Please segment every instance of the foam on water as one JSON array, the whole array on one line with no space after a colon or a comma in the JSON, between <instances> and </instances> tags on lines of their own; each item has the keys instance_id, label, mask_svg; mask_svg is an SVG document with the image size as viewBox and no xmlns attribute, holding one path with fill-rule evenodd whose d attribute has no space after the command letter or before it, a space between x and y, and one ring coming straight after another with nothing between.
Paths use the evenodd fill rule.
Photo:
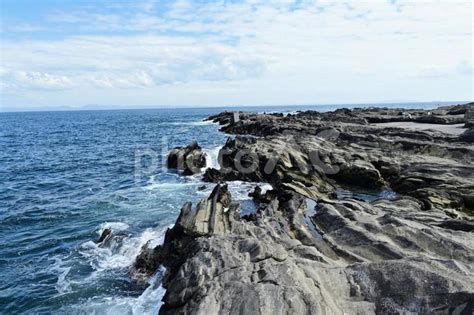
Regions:
<instances>
[{"instance_id":1,"label":"foam on water","mask_svg":"<svg viewBox=\"0 0 474 315\"><path fill-rule=\"evenodd\" d=\"M168 170L167 172L156 175L151 175L145 186L142 187L143 190L150 191L157 191L164 192L175 191L191 186L195 186L200 179L199 175L182 177L177 173L171 172Z\"/></svg>"},{"instance_id":2,"label":"foam on water","mask_svg":"<svg viewBox=\"0 0 474 315\"><path fill-rule=\"evenodd\" d=\"M63 267L61 266L62 262L59 258L55 258L56 262L55 263L51 269L56 272L58 273L58 278L56 286L56 289L60 295L71 291L71 287L70 283L66 278L69 273L71 269L71 267Z\"/></svg>"},{"instance_id":3,"label":"foam on water","mask_svg":"<svg viewBox=\"0 0 474 315\"><path fill-rule=\"evenodd\" d=\"M149 279L149 285L140 296L136 297L122 296L113 296L88 299L82 303L67 306L61 309L61 313L68 314L102 314L106 315L127 314L138 315L147 314L151 315L158 314L159 308L163 305L161 301L166 291L161 285L162 276L165 270L163 268Z\"/></svg>"},{"instance_id":4,"label":"foam on water","mask_svg":"<svg viewBox=\"0 0 474 315\"><path fill-rule=\"evenodd\" d=\"M56 258L51 270L58 273L56 287L59 297L74 293L74 288L93 287L95 283L107 278L107 274L111 271L131 267L144 244L151 248L163 243L165 229L156 229L148 228L135 237L125 233L131 227L120 222L108 222L100 225L96 231L98 235L106 228L111 228L114 233L111 238L100 245L91 241L83 243L79 249L79 253L90 265L95 271L88 276L75 279L70 279L71 267L66 266L71 262L68 258ZM61 308L60 313L75 314L157 314L160 307L165 290L161 285L161 280L165 270L163 266L154 276L150 278L148 287L138 296L123 295L118 293L104 296L103 295L90 298L75 304L67 305Z\"/></svg>"},{"instance_id":5,"label":"foam on water","mask_svg":"<svg viewBox=\"0 0 474 315\"><path fill-rule=\"evenodd\" d=\"M179 121L177 122L172 122L166 123L167 125L176 126L206 126L211 125L214 123L211 121Z\"/></svg>"},{"instance_id":6,"label":"foam on water","mask_svg":"<svg viewBox=\"0 0 474 315\"><path fill-rule=\"evenodd\" d=\"M264 193L268 190L272 189L271 185L267 183L261 183L238 181L229 181L225 183L228 185L228 189L232 196L232 199L240 201L245 200L251 200L251 197L249 197L249 193L253 192L253 191L258 185L262 189L262 193ZM207 197L212 191L216 184L211 185L207 185L205 189L198 192L198 194L202 195L203 197Z\"/></svg>"},{"instance_id":7,"label":"foam on water","mask_svg":"<svg viewBox=\"0 0 474 315\"><path fill-rule=\"evenodd\" d=\"M141 248L146 244L160 244L163 240L165 231L156 229L148 228L139 235L138 236L134 236L119 234L114 235L105 242L100 244L92 241L88 241L82 244L79 249L80 255L86 259L94 270L100 271L117 268L125 268L131 266L135 260L136 256L140 253ZM103 228L100 226L99 231Z\"/></svg>"},{"instance_id":8,"label":"foam on water","mask_svg":"<svg viewBox=\"0 0 474 315\"><path fill-rule=\"evenodd\" d=\"M194 186L197 184L194 182L190 182L186 183L153 183L146 185L148 186L143 187L144 190L154 190L167 191L171 191L175 190L184 186Z\"/></svg>"},{"instance_id":9,"label":"foam on water","mask_svg":"<svg viewBox=\"0 0 474 315\"><path fill-rule=\"evenodd\" d=\"M206 158L206 165L205 169L212 168L219 169L220 167L218 162L219 152L222 147L223 146L219 146L209 149L203 149L203 152L206 153L207 157Z\"/></svg>"},{"instance_id":10,"label":"foam on water","mask_svg":"<svg viewBox=\"0 0 474 315\"><path fill-rule=\"evenodd\" d=\"M99 236L102 235L103 231L106 229L110 229L113 231L124 231L130 228L131 227L127 224L123 222L106 222L102 224L101 224L97 230L97 233Z\"/></svg>"}]
</instances>

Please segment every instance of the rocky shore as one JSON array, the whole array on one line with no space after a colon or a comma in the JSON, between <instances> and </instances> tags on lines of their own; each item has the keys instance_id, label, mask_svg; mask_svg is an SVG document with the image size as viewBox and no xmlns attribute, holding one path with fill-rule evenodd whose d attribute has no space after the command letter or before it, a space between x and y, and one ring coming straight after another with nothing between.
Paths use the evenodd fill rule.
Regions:
<instances>
[{"instance_id":1,"label":"rocky shore","mask_svg":"<svg viewBox=\"0 0 474 315\"><path fill-rule=\"evenodd\" d=\"M428 110L386 109L385 108L341 109L326 113L307 111L287 115L226 112L210 117L229 137L219 154L220 169L206 168L203 179L216 185L211 194L194 206L190 202L184 205L174 227L167 231L163 245L151 249L143 248L131 272L135 275L151 276L163 265L167 270L162 284L166 291L159 314L471 314L474 306L474 150L474 103ZM258 210L241 216L243 206L233 200L225 182L235 180L270 183L273 189L263 192L258 187L251 195ZM195 173L190 164L199 170L205 166L205 158L195 142L191 146L174 149L168 160L169 166L186 170L183 175ZM189 163L187 167L178 167L177 155Z\"/></svg>"}]
</instances>

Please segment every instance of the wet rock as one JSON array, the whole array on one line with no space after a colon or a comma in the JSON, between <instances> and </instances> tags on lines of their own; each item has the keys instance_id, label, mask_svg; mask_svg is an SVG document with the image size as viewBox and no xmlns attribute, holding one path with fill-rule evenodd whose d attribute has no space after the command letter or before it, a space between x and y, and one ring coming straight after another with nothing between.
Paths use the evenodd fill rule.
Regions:
<instances>
[{"instance_id":1,"label":"wet rock","mask_svg":"<svg viewBox=\"0 0 474 315\"><path fill-rule=\"evenodd\" d=\"M136 258L133 266L130 273L133 279L141 283L146 283L146 279L151 276L159 269L160 263L159 251L149 248L147 242L141 249L140 253Z\"/></svg>"},{"instance_id":2,"label":"wet rock","mask_svg":"<svg viewBox=\"0 0 474 315\"><path fill-rule=\"evenodd\" d=\"M172 150L169 154L167 160L167 167L183 171L183 175L192 175L200 172L202 168L206 167L206 155L196 141L195 141L185 147L177 147Z\"/></svg>"},{"instance_id":3,"label":"wet rock","mask_svg":"<svg viewBox=\"0 0 474 315\"><path fill-rule=\"evenodd\" d=\"M254 202L267 204L271 202L272 200L276 198L277 193L273 190L268 190L264 193L262 193L262 190L260 186L256 186L253 192L249 193L249 197L251 197Z\"/></svg>"},{"instance_id":4,"label":"wet rock","mask_svg":"<svg viewBox=\"0 0 474 315\"><path fill-rule=\"evenodd\" d=\"M105 228L107 229L104 229L98 241L100 243L101 243L107 240L111 235L112 234L112 230L109 228Z\"/></svg>"}]
</instances>

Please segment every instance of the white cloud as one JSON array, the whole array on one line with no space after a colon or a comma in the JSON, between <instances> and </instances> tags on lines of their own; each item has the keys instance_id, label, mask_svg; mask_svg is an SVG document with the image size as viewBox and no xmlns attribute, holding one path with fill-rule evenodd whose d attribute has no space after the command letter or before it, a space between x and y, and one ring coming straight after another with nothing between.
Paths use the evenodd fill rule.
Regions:
<instances>
[{"instance_id":1,"label":"white cloud","mask_svg":"<svg viewBox=\"0 0 474 315\"><path fill-rule=\"evenodd\" d=\"M131 89L136 88L153 86L155 83L152 77L147 73L143 71L136 71L138 72L128 73L125 75L111 75L107 73L102 74L98 74L88 77L83 78L86 82L87 80L93 85L100 88L114 88Z\"/></svg>"},{"instance_id":2,"label":"white cloud","mask_svg":"<svg viewBox=\"0 0 474 315\"><path fill-rule=\"evenodd\" d=\"M41 83L46 88L70 88L91 85L103 88L136 88L180 82L186 82L199 80L210 81L220 81L244 79L248 77L259 77L265 70L265 61L258 57L240 52L237 48L211 41L207 43L184 37L149 36L116 36L111 37L99 36L82 36L59 41L45 41L9 42L3 49L4 64L8 79L16 90L35 88L41 88Z\"/></svg>"},{"instance_id":3,"label":"white cloud","mask_svg":"<svg viewBox=\"0 0 474 315\"><path fill-rule=\"evenodd\" d=\"M1 47L4 72L1 79L9 82L1 85L21 94L30 89L71 89L92 92L87 94L91 98L101 96L93 89L103 89L121 94L121 89L136 90L137 102L159 104L172 99L177 103L187 103L189 93L214 93L209 99L219 104L230 98L232 103L311 102L342 102L352 97L354 101L401 98L399 94L406 93L408 98L445 98L472 98L472 24L472 4L465 1L412 1L404 0L392 1L380 0L349 2L322 0L296 2L290 1L275 1L217 2L198 4L188 1L177 1L158 8L156 1L139 2L130 9L122 8L121 14L97 11L57 12L48 16L48 21L57 27L75 25L75 33L56 40L4 40ZM150 96L153 90L161 92L156 98ZM250 90L254 95L237 95ZM449 91L439 91L444 84ZM456 82L454 90L448 80ZM286 92L275 93L275 87ZM80 35L81 32L93 33L97 34ZM220 101L213 96L220 95Z\"/></svg>"},{"instance_id":4,"label":"white cloud","mask_svg":"<svg viewBox=\"0 0 474 315\"><path fill-rule=\"evenodd\" d=\"M10 71L3 69L0 71L1 87L11 93L11 92L20 91L26 89L56 90L60 90L72 88L74 85L73 81L67 76L34 71Z\"/></svg>"}]
</instances>

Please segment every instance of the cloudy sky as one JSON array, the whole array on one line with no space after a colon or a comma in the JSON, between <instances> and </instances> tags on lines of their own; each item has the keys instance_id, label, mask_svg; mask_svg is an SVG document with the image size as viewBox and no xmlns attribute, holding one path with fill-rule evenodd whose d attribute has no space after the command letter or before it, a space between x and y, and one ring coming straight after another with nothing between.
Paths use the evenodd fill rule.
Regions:
<instances>
[{"instance_id":1,"label":"cloudy sky","mask_svg":"<svg viewBox=\"0 0 474 315\"><path fill-rule=\"evenodd\" d=\"M473 100L473 6L471 0L435 0L305 1L215 1L45 0L1 0L0 108L9 109L97 106L124 106L128 107L195 105L201 106L275 104L310 104L421 101Z\"/></svg>"}]
</instances>

